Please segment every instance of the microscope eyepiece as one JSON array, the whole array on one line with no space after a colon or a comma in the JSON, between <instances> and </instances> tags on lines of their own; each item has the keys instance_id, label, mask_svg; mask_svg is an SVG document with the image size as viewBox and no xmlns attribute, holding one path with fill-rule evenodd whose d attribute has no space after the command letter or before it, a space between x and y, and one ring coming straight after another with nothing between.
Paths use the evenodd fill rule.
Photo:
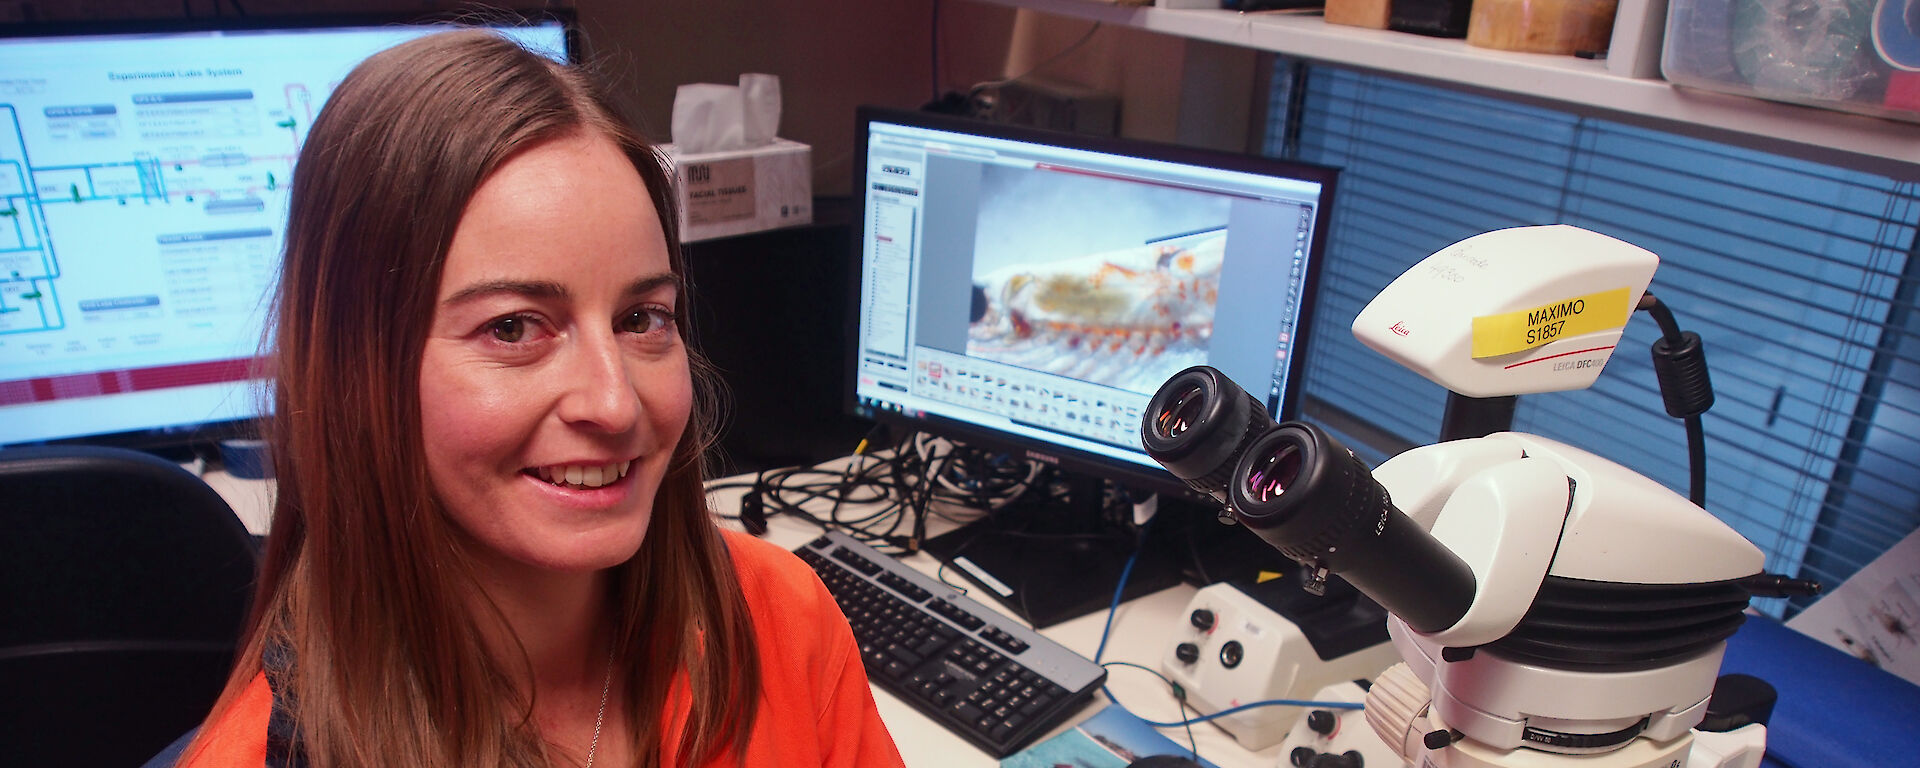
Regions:
<instances>
[{"instance_id":1,"label":"microscope eyepiece","mask_svg":"<svg viewBox=\"0 0 1920 768\"><path fill-rule=\"evenodd\" d=\"M1254 440L1239 456L1228 501L1241 521L1293 560L1343 565L1352 549L1349 540L1373 533L1377 521L1395 513L1387 494L1361 461L1324 430L1304 422L1285 422Z\"/></svg>"},{"instance_id":2,"label":"microscope eyepiece","mask_svg":"<svg viewBox=\"0 0 1920 768\"><path fill-rule=\"evenodd\" d=\"M1196 383L1187 382L1183 387L1173 392L1164 410L1158 412L1154 424L1155 433L1168 439L1177 439L1202 418L1207 401L1205 388Z\"/></svg>"},{"instance_id":3,"label":"microscope eyepiece","mask_svg":"<svg viewBox=\"0 0 1920 768\"><path fill-rule=\"evenodd\" d=\"M1149 403L1142 422L1142 444L1148 454L1191 487L1224 503L1235 459L1247 443L1275 426L1259 402L1219 371L1208 366L1196 366L1177 373L1161 386Z\"/></svg>"},{"instance_id":4,"label":"microscope eyepiece","mask_svg":"<svg viewBox=\"0 0 1920 768\"><path fill-rule=\"evenodd\" d=\"M1289 442L1283 442L1267 450L1249 454L1250 459L1245 491L1249 499L1262 503L1276 500L1297 482L1302 466L1302 455L1298 446Z\"/></svg>"},{"instance_id":5,"label":"microscope eyepiece","mask_svg":"<svg viewBox=\"0 0 1920 768\"><path fill-rule=\"evenodd\" d=\"M1304 422L1272 423L1263 406L1218 370L1198 365L1174 375L1157 391L1142 421L1145 451L1188 485L1224 503L1234 518L1287 557L1337 574L1419 631L1436 631L1453 625L1471 604L1476 580L1469 566L1393 506L1386 490L1356 456L1321 428Z\"/></svg>"},{"instance_id":6,"label":"microscope eyepiece","mask_svg":"<svg viewBox=\"0 0 1920 768\"><path fill-rule=\"evenodd\" d=\"M1251 442L1235 466L1239 481L1230 490L1229 503L1240 522L1292 560L1318 564L1339 575L1418 631L1436 631L1453 625L1471 604L1476 581L1468 565L1394 506L1387 491L1354 454L1319 426L1290 420Z\"/></svg>"}]
</instances>

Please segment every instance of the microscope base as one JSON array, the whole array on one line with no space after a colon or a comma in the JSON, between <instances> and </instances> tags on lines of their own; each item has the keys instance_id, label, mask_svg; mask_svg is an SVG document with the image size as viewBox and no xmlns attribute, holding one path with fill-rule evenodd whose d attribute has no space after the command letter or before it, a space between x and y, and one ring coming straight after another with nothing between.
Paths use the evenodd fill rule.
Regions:
<instances>
[{"instance_id":1,"label":"microscope base","mask_svg":"<svg viewBox=\"0 0 1920 768\"><path fill-rule=\"evenodd\" d=\"M1760 768L1765 749L1765 727L1757 724L1722 733L1695 731L1665 744L1658 744L1646 739L1637 739L1620 749L1600 754L1576 755L1557 754L1528 749L1496 750L1474 742L1463 741L1439 750L1426 750L1418 745L1412 765L1436 768Z\"/></svg>"}]
</instances>

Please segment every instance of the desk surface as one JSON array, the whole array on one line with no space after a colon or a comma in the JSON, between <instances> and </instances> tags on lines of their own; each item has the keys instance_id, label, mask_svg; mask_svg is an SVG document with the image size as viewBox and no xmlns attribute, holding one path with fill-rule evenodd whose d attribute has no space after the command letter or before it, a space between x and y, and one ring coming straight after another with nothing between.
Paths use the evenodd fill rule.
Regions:
<instances>
[{"instance_id":1,"label":"desk surface","mask_svg":"<svg viewBox=\"0 0 1920 768\"><path fill-rule=\"evenodd\" d=\"M1752 673L1777 684L1783 697L1770 726L1768 764L1863 766L1902 764L1920 748L1920 731L1906 726L1920 707L1920 693L1909 684L1763 619L1754 621L1730 642L1726 671ZM1103 660L1130 662L1157 669L1169 627L1180 620L1196 588L1184 584L1121 604ZM997 766L998 762L885 691L874 690L879 709L909 766L916 768ZM1143 670L1110 666L1108 687L1129 710L1146 719L1167 722L1181 720L1182 712L1162 681ZM253 533L265 534L269 523L273 482L235 478L217 469L202 476L223 496ZM1201 723L1191 728L1201 756L1222 768L1280 768L1288 764L1278 745L1256 752L1243 749L1225 731ZM1041 633L1090 658L1099 644L1105 612L1067 621ZM819 536L819 529L795 517L774 517L764 538L792 550ZM724 513L736 510L743 488L713 492L713 508ZM902 560L928 574L936 574L939 563L923 553ZM1098 695L1080 715L1041 739L1052 736L1107 705ZM975 589L970 595L983 604L1007 612L989 595ZM1177 743L1186 744L1185 730L1160 729ZM935 517L929 526L936 535L952 524Z\"/></svg>"},{"instance_id":2,"label":"desk surface","mask_svg":"<svg viewBox=\"0 0 1920 768\"><path fill-rule=\"evenodd\" d=\"M1121 604L1102 661L1124 661L1159 669L1169 627L1180 620L1196 588L1183 584ZM908 766L997 766L998 760L977 749L889 693L875 687L875 696L882 716L896 740ZM1180 707L1159 678L1143 670L1116 665L1109 668L1108 689L1133 713L1153 721L1172 722L1183 718ZM1192 726L1199 754L1222 768L1271 767L1283 764L1278 745L1255 754L1240 747L1228 734L1208 724ZM1051 626L1040 633L1090 658L1099 645L1106 616L1104 611ZM768 540L792 550L819 536L819 529L796 519L776 517L769 521ZM901 561L932 575L940 563L922 552ZM1054 731L1064 730L1108 704L1098 693L1082 713ZM984 604L1010 614L982 590L974 590L968 595ZM1185 729L1161 729L1179 744L1187 743Z\"/></svg>"},{"instance_id":3,"label":"desk surface","mask_svg":"<svg viewBox=\"0 0 1920 768\"><path fill-rule=\"evenodd\" d=\"M910 768L972 768L998 765L998 760L970 744L884 690L874 689L879 710ZM1117 611L1103 661L1123 661L1159 669L1168 627L1180 618L1196 589L1184 584L1123 603ZM1160 678L1139 669L1117 666L1109 668L1108 689L1130 710L1145 719L1172 723L1183 718L1180 707ZM215 469L202 477L226 499L251 532L264 535L269 527L273 482L237 478ZM1279 745L1255 753L1241 748L1226 732L1205 723L1191 727L1200 755L1221 768L1272 768L1286 764ZM1041 633L1090 658L1098 647L1106 617L1104 611L1051 626ZM774 516L764 539L789 549L796 549L820 535L820 529L795 517ZM716 511L735 511L744 489L717 490L711 498ZM901 561L934 575L940 563L922 552ZM1065 730L1107 704L1104 696L1097 695L1083 712L1055 731ZM987 606L1006 611L981 589L969 594ZM1160 729L1178 744L1187 744L1186 729ZM938 534L946 523L937 519L929 526Z\"/></svg>"}]
</instances>

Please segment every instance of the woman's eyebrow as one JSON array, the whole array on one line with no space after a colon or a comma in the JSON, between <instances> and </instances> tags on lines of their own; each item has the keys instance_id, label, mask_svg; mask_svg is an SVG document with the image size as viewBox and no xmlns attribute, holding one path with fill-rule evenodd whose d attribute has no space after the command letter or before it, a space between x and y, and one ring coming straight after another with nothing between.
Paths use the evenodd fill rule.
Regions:
<instances>
[{"instance_id":1,"label":"woman's eyebrow","mask_svg":"<svg viewBox=\"0 0 1920 768\"><path fill-rule=\"evenodd\" d=\"M664 286L671 286L678 290L681 282L680 276L671 272L664 272L641 277L628 285L625 294L634 296L648 294Z\"/></svg>"},{"instance_id":2,"label":"woman's eyebrow","mask_svg":"<svg viewBox=\"0 0 1920 768\"><path fill-rule=\"evenodd\" d=\"M550 281L488 280L467 286L454 293L441 303L448 306L463 304L481 298L504 294L531 298L554 299L568 297L568 290L559 283Z\"/></svg>"},{"instance_id":3,"label":"woman's eyebrow","mask_svg":"<svg viewBox=\"0 0 1920 768\"><path fill-rule=\"evenodd\" d=\"M571 294L564 285L554 281L498 279L478 282L460 289L441 303L448 306L457 305L483 298L501 294L541 299L567 299ZM671 272L662 272L641 277L628 284L622 294L630 296L639 296L654 292L664 286L680 287L680 276Z\"/></svg>"}]
</instances>

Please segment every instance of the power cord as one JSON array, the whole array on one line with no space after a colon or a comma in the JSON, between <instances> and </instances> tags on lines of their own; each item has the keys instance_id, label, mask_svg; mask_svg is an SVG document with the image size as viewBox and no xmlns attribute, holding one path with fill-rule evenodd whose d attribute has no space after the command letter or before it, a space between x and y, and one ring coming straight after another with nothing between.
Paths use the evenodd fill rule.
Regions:
<instances>
[{"instance_id":1,"label":"power cord","mask_svg":"<svg viewBox=\"0 0 1920 768\"><path fill-rule=\"evenodd\" d=\"M1185 689L1158 671L1144 665L1121 661L1113 661L1100 664L1103 668L1118 666L1127 667L1145 671L1153 675L1168 685L1171 692L1178 703L1183 717L1190 706L1186 698ZM1181 722L1188 738L1190 751L1195 761L1200 759L1196 740L1191 727L1191 720L1186 720Z\"/></svg>"},{"instance_id":2,"label":"power cord","mask_svg":"<svg viewBox=\"0 0 1920 768\"><path fill-rule=\"evenodd\" d=\"M1142 526L1139 533L1140 541L1124 566L1118 579L1107 613L1098 645L1092 660L1104 667L1110 664L1147 669L1168 682L1176 699L1186 705L1186 691L1156 671L1130 662L1101 662L1111 633L1113 622L1122 598L1125 586L1153 525L1159 515L1155 515ZM1176 722L1162 722L1142 719L1153 727L1189 727L1192 723L1207 722L1257 707L1278 706L1312 707L1326 709L1363 709L1363 705L1358 703L1287 699L1271 699L1235 706L1212 714L1189 718ZM1112 704L1125 708L1107 686L1103 685L1101 691Z\"/></svg>"},{"instance_id":3,"label":"power cord","mask_svg":"<svg viewBox=\"0 0 1920 768\"><path fill-rule=\"evenodd\" d=\"M1671 310L1650 292L1644 292L1636 309L1650 313L1662 330L1662 338L1652 344L1652 361L1667 414L1684 420L1688 444L1690 479L1690 501L1705 509L1706 461L1703 426L1700 416L1714 404L1714 396L1700 336L1696 332L1681 331Z\"/></svg>"},{"instance_id":4,"label":"power cord","mask_svg":"<svg viewBox=\"0 0 1920 768\"><path fill-rule=\"evenodd\" d=\"M935 498L954 498L985 505L992 502L979 492L968 494L944 490L937 477L948 472L961 449L948 443L923 440L918 433L910 433L897 444L876 451L884 429L878 425L857 444L851 458L836 466L824 463L759 471L751 481L733 480L708 484L707 491L745 487L737 515L722 515L758 535L765 534L768 519L779 514L798 517L822 529L840 531L882 551L896 555L916 553L925 537L925 519Z\"/></svg>"}]
</instances>

